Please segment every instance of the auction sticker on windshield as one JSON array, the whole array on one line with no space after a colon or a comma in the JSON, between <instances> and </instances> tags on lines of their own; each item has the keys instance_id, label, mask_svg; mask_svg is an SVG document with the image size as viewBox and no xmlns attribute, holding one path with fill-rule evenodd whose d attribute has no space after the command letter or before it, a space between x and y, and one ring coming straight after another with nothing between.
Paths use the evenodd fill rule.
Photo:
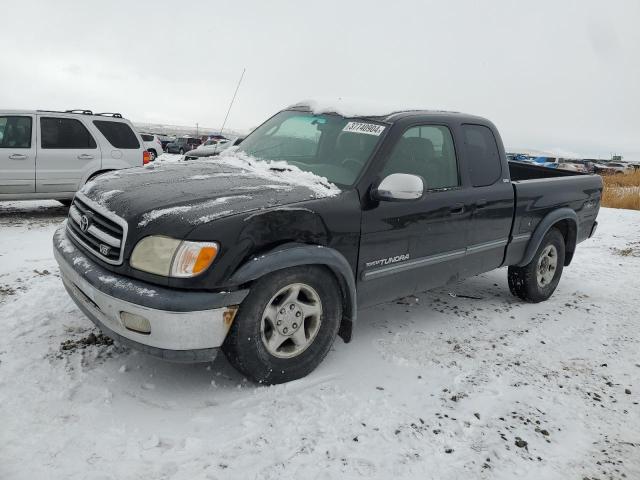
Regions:
<instances>
[{"instance_id":1,"label":"auction sticker on windshield","mask_svg":"<svg viewBox=\"0 0 640 480\"><path fill-rule=\"evenodd\" d=\"M367 123L353 122L349 122L343 129L344 132L361 133L370 135L379 136L383 132L385 127L381 125Z\"/></svg>"}]
</instances>

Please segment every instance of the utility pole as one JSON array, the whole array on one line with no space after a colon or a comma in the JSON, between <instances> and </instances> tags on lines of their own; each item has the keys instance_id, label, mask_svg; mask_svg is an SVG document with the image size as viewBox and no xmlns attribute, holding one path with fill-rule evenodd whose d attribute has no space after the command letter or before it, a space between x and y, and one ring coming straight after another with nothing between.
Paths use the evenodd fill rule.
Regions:
<instances>
[{"instance_id":1,"label":"utility pole","mask_svg":"<svg viewBox=\"0 0 640 480\"><path fill-rule=\"evenodd\" d=\"M199 125L200 124L196 123L196 138L200 137L199 136Z\"/></svg>"}]
</instances>

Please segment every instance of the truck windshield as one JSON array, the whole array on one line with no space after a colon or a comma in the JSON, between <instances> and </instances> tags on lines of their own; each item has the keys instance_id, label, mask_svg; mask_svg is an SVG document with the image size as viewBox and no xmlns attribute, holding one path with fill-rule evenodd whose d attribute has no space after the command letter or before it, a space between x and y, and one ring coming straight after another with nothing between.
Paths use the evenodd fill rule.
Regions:
<instances>
[{"instance_id":1,"label":"truck windshield","mask_svg":"<svg viewBox=\"0 0 640 480\"><path fill-rule=\"evenodd\" d=\"M386 129L384 125L366 120L348 119L338 115L328 114L318 114L296 111L282 111L252 132L240 145L238 150L254 157L266 160L282 160L303 170L325 177L331 182L339 185L350 186L356 181Z\"/></svg>"}]
</instances>

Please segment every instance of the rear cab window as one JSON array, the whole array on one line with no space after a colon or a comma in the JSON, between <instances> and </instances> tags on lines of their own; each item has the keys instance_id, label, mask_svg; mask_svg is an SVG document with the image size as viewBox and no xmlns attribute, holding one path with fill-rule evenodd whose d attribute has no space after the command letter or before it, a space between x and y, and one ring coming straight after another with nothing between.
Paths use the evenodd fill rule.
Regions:
<instances>
[{"instance_id":1,"label":"rear cab window","mask_svg":"<svg viewBox=\"0 0 640 480\"><path fill-rule=\"evenodd\" d=\"M40 117L40 125L41 149L96 149L97 145L94 139L83 123L76 119L55 117Z\"/></svg>"},{"instance_id":2,"label":"rear cab window","mask_svg":"<svg viewBox=\"0 0 640 480\"><path fill-rule=\"evenodd\" d=\"M470 124L462 124L462 130L465 149L468 160L468 166L471 182L474 187L480 187L492 185L502 178L502 164L496 140L491 129L484 125Z\"/></svg>"},{"instance_id":3,"label":"rear cab window","mask_svg":"<svg viewBox=\"0 0 640 480\"><path fill-rule=\"evenodd\" d=\"M0 148L31 148L32 130L32 118L28 116L0 116Z\"/></svg>"},{"instance_id":4,"label":"rear cab window","mask_svg":"<svg viewBox=\"0 0 640 480\"><path fill-rule=\"evenodd\" d=\"M113 147L120 149L136 149L140 148L139 142L134 132L126 123L114 121L100 120L94 120L93 123L100 132Z\"/></svg>"}]
</instances>

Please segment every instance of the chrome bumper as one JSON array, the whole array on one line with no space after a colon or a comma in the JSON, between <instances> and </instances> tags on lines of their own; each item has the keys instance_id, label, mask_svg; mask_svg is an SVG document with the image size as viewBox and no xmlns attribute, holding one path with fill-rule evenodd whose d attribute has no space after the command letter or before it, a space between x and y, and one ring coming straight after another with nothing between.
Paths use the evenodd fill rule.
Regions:
<instances>
[{"instance_id":1,"label":"chrome bumper","mask_svg":"<svg viewBox=\"0 0 640 480\"><path fill-rule=\"evenodd\" d=\"M100 266L71 243L63 226L54 234L54 255L59 265L62 280L71 297L78 306L106 335L132 347L165 359L177 361L212 361L225 339L234 317L237 306L249 291L234 292L230 294L216 293L205 294L211 308L202 308L203 293L171 290L113 274ZM122 312L138 315L149 320L150 333L141 333L127 328L121 317ZM166 308L172 301L180 304L176 311ZM200 307L191 311L182 311L191 303ZM165 308L154 308L153 304L161 305ZM193 302L188 301L193 295Z\"/></svg>"}]
</instances>

